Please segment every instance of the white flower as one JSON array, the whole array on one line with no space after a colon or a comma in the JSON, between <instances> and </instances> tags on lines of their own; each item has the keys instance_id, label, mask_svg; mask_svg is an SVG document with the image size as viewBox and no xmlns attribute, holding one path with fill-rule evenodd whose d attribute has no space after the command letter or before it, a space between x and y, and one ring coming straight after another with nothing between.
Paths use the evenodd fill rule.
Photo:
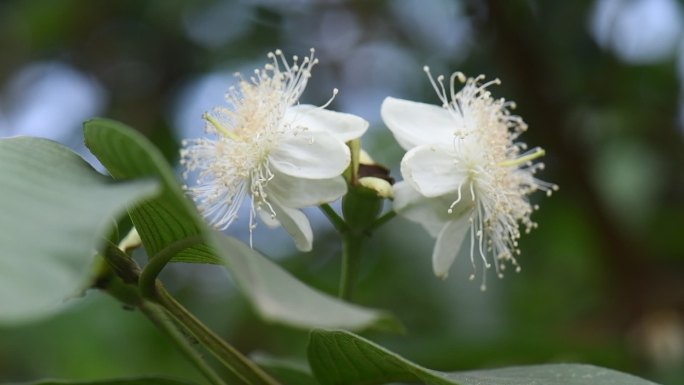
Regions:
<instances>
[{"instance_id":1,"label":"white flower","mask_svg":"<svg viewBox=\"0 0 684 385\"><path fill-rule=\"evenodd\" d=\"M184 178L197 175L191 186L186 188L207 220L218 229L226 229L237 217L238 210L247 196L251 196L250 231L254 228L257 214L268 226L282 225L294 238L297 247L305 252L311 249L313 236L309 221L299 209L333 201L344 195L347 187L341 175L350 163L350 152L345 143L362 135L369 125L366 121L353 115L325 110L325 106L298 105L298 101L317 62L312 48L311 54L300 62L296 56L289 64L280 50L268 55L270 62L247 79L239 75L237 87L231 87L226 95L228 106L216 108L211 114L205 114L206 130L210 137L184 141L180 161L185 167Z\"/></svg>"},{"instance_id":2,"label":"white flower","mask_svg":"<svg viewBox=\"0 0 684 385\"><path fill-rule=\"evenodd\" d=\"M529 202L528 195L537 190L543 190L549 194L558 187L536 179L534 175L544 164L531 162L545 153L539 147L526 152L526 145L515 140L527 127L520 117L509 114L514 104L501 99L493 99L486 87L499 83L498 79L482 84L483 76L467 79L460 71L450 76L448 91L442 75L435 82L426 66L426 72L442 103L442 107L388 97L383 103L381 113L384 121L402 147L408 151L402 160L401 169L404 181L396 184L394 207L399 214L419 223L437 240L432 255L434 273L443 279L469 234L471 263L475 272L475 255L479 255L485 267L490 268L489 255L492 255L497 274L501 277L507 260L519 269L514 255L519 254L517 241L521 235L520 224L528 231L537 226L529 217L536 208ZM465 84L460 91L456 90L456 80ZM485 288L485 268L481 287Z\"/></svg>"}]
</instances>

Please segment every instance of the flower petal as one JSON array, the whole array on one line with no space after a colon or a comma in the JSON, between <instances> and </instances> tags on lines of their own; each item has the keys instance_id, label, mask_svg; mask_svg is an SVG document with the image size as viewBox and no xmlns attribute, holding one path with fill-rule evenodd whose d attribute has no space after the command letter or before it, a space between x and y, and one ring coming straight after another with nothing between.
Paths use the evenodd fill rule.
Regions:
<instances>
[{"instance_id":1,"label":"flower petal","mask_svg":"<svg viewBox=\"0 0 684 385\"><path fill-rule=\"evenodd\" d=\"M381 115L384 122L391 131L398 142L404 149L409 150L414 147L425 144L452 143L458 123L453 115L447 109L434 105L387 97L383 102L381 108Z\"/></svg>"},{"instance_id":2,"label":"flower petal","mask_svg":"<svg viewBox=\"0 0 684 385\"><path fill-rule=\"evenodd\" d=\"M291 134L282 138L277 147L272 150L269 157L270 163L276 170L291 176L310 179L325 179L340 176L350 163L350 152L347 146L329 133L320 131L311 130Z\"/></svg>"},{"instance_id":3,"label":"flower petal","mask_svg":"<svg viewBox=\"0 0 684 385\"><path fill-rule=\"evenodd\" d=\"M431 236L436 238L442 229L449 220L448 212L449 202L441 198L428 198L422 195L412 187L409 183L403 181L397 183L393 186L394 192L394 196L393 209L400 215L410 220L421 224Z\"/></svg>"},{"instance_id":4,"label":"flower petal","mask_svg":"<svg viewBox=\"0 0 684 385\"><path fill-rule=\"evenodd\" d=\"M276 217L268 210L262 209L258 209L257 213L260 219L267 227L272 228L276 228L280 226L280 223Z\"/></svg>"},{"instance_id":5,"label":"flower petal","mask_svg":"<svg viewBox=\"0 0 684 385\"><path fill-rule=\"evenodd\" d=\"M312 249L313 235L312 229L309 220L300 210L287 207L275 199L271 198L269 201L275 213L275 218L293 238L297 249L304 252L308 252Z\"/></svg>"},{"instance_id":6,"label":"flower petal","mask_svg":"<svg viewBox=\"0 0 684 385\"><path fill-rule=\"evenodd\" d=\"M412 184L416 190L427 197L435 197L449 193L457 192L463 185L467 178L467 173L463 171L463 168L458 166L457 159L451 151L443 147L426 145L417 147L406 153L401 163L401 172L405 180Z\"/></svg>"},{"instance_id":7,"label":"flower petal","mask_svg":"<svg viewBox=\"0 0 684 385\"><path fill-rule=\"evenodd\" d=\"M471 224L470 220L470 215L464 214L449 222L442 228L437 238L432 257L434 274L438 277L443 279L447 277L449 269L459 252L467 234Z\"/></svg>"},{"instance_id":8,"label":"flower petal","mask_svg":"<svg viewBox=\"0 0 684 385\"><path fill-rule=\"evenodd\" d=\"M296 127L305 127L311 130L325 131L330 133L343 142L347 142L360 137L364 134L370 124L367 121L355 115L351 114L332 111L311 105L297 105L287 109L285 118L288 123Z\"/></svg>"},{"instance_id":9,"label":"flower petal","mask_svg":"<svg viewBox=\"0 0 684 385\"><path fill-rule=\"evenodd\" d=\"M293 208L300 208L318 205L334 201L343 196L347 191L347 186L345 180L340 176L327 179L306 179L293 177L276 171L273 178L268 184L266 188L269 196L273 196L285 206Z\"/></svg>"}]
</instances>

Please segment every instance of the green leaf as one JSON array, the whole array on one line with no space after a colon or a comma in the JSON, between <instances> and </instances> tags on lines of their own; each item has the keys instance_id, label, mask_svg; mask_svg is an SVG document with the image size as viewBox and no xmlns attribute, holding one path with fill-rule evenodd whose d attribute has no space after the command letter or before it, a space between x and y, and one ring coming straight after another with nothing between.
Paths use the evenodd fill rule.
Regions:
<instances>
[{"instance_id":1,"label":"green leaf","mask_svg":"<svg viewBox=\"0 0 684 385\"><path fill-rule=\"evenodd\" d=\"M286 359L272 356L260 353L250 355L250 358L275 378L283 384L302 385L319 385L313 376L307 363L303 361L298 361L291 359Z\"/></svg>"},{"instance_id":2,"label":"green leaf","mask_svg":"<svg viewBox=\"0 0 684 385\"><path fill-rule=\"evenodd\" d=\"M127 126L110 120L96 119L85 123L85 135L87 145L114 177L122 179L137 178L144 175L159 177L163 182L164 190L160 196L137 207L130 214L148 252L151 256L168 247L201 234L207 241L179 252L174 261L216 262L226 266L242 291L252 304L257 313L267 320L301 328L325 327L359 330L371 327L395 330L402 329L395 318L383 312L346 303L336 298L317 291L304 284L276 264L236 239L208 230L192 203L186 198L177 183L172 171L159 152L148 140Z\"/></svg>"},{"instance_id":3,"label":"green leaf","mask_svg":"<svg viewBox=\"0 0 684 385\"><path fill-rule=\"evenodd\" d=\"M84 132L86 145L115 179L135 179L147 176L154 176L160 179L163 185L163 191L161 195L129 211L132 221L139 233L148 255L153 256L175 241L185 239L202 233L202 221L191 203L184 195L173 172L158 149L141 134L120 122L104 119L92 119L85 123ZM174 256L173 261L180 262L221 264L220 262L206 245L201 244L184 249Z\"/></svg>"},{"instance_id":4,"label":"green leaf","mask_svg":"<svg viewBox=\"0 0 684 385\"><path fill-rule=\"evenodd\" d=\"M428 369L418 365L365 339L345 331L312 330L308 353L309 361L314 375L322 385L360 385L383 384L393 382L422 382L429 385L606 385L655 385L655 383L627 374L608 369L582 364L558 364L512 367L499 369L447 373Z\"/></svg>"},{"instance_id":5,"label":"green leaf","mask_svg":"<svg viewBox=\"0 0 684 385\"><path fill-rule=\"evenodd\" d=\"M151 180L140 180L123 183L116 183L92 169L84 160L67 148L57 143L44 139L24 137L0 139L0 230L0 324L18 323L46 316L62 308L67 297L74 297L85 285L93 256L112 227L117 216L124 213L127 206L158 193L158 184Z\"/></svg>"},{"instance_id":6,"label":"green leaf","mask_svg":"<svg viewBox=\"0 0 684 385\"><path fill-rule=\"evenodd\" d=\"M154 377L140 377L136 378L102 380L88 381L55 380L41 380L33 382L24 383L4 384L7 385L192 385L192 383L190 382Z\"/></svg>"},{"instance_id":7,"label":"green leaf","mask_svg":"<svg viewBox=\"0 0 684 385\"><path fill-rule=\"evenodd\" d=\"M372 326L377 329L402 331L402 325L393 317L387 313L351 304L330 295L316 291L295 278L279 266L238 240L215 233L212 238L229 270L233 272L233 276L237 284L251 301L259 314L264 319L297 327L313 327L344 328L352 330L359 330Z\"/></svg>"}]
</instances>

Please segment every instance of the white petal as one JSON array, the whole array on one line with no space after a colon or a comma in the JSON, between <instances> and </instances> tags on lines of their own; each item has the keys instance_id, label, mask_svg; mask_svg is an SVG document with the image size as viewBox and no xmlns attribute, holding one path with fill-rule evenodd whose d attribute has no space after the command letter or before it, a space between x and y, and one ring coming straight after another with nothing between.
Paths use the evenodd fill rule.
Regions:
<instances>
[{"instance_id":1,"label":"white petal","mask_svg":"<svg viewBox=\"0 0 684 385\"><path fill-rule=\"evenodd\" d=\"M318 205L334 201L343 196L347 191L347 185L344 179L340 176L327 179L308 179L298 178L275 172L273 178L268 184L266 188L269 196L273 196L285 206L293 208L300 208Z\"/></svg>"},{"instance_id":2,"label":"white petal","mask_svg":"<svg viewBox=\"0 0 684 385\"><path fill-rule=\"evenodd\" d=\"M350 163L350 152L347 146L329 133L318 131L305 131L289 135L282 138L277 147L272 150L269 157L270 164L279 171L290 176L312 179L320 179L331 178L341 175Z\"/></svg>"},{"instance_id":3,"label":"white petal","mask_svg":"<svg viewBox=\"0 0 684 385\"><path fill-rule=\"evenodd\" d=\"M275 214L275 218L294 239L296 248L301 251L307 252L312 249L313 233L309 220L300 210L287 207L283 205L275 199L271 198L269 202L274 210Z\"/></svg>"},{"instance_id":4,"label":"white petal","mask_svg":"<svg viewBox=\"0 0 684 385\"><path fill-rule=\"evenodd\" d=\"M264 209L260 209L256 212L261 220L267 227L272 228L276 228L280 226L280 222L273 215L269 210Z\"/></svg>"},{"instance_id":5,"label":"white petal","mask_svg":"<svg viewBox=\"0 0 684 385\"><path fill-rule=\"evenodd\" d=\"M285 118L287 123L297 127L305 127L311 130L316 130L329 132L342 142L347 142L360 137L364 134L370 124L367 121L355 115L333 111L310 105L298 105L287 109Z\"/></svg>"},{"instance_id":6,"label":"white petal","mask_svg":"<svg viewBox=\"0 0 684 385\"><path fill-rule=\"evenodd\" d=\"M447 144L453 142L454 133L458 125L455 117L449 111L444 108L434 105L387 97L383 102L381 108L381 115L384 122L391 131L398 142L404 149L408 150L414 147L425 144Z\"/></svg>"},{"instance_id":7,"label":"white petal","mask_svg":"<svg viewBox=\"0 0 684 385\"><path fill-rule=\"evenodd\" d=\"M470 227L470 215L464 214L454 220L448 222L442 229L439 234L434 248L432 257L433 263L433 270L435 275L440 278L446 278L448 275L448 271L459 252Z\"/></svg>"},{"instance_id":8,"label":"white petal","mask_svg":"<svg viewBox=\"0 0 684 385\"><path fill-rule=\"evenodd\" d=\"M457 192L465 183L467 176L462 166L457 163L457 159L452 152L444 147L427 145L414 148L406 153L401 163L401 172L405 180L412 184L420 193L428 197L435 197L449 193Z\"/></svg>"},{"instance_id":9,"label":"white petal","mask_svg":"<svg viewBox=\"0 0 684 385\"><path fill-rule=\"evenodd\" d=\"M394 199L393 206L395 211L400 215L412 221L417 222L422 225L431 236L436 238L441 230L449 220L448 212L449 202L443 198L428 198L422 195L412 187L409 183L403 181L397 183L393 186L394 192Z\"/></svg>"}]
</instances>

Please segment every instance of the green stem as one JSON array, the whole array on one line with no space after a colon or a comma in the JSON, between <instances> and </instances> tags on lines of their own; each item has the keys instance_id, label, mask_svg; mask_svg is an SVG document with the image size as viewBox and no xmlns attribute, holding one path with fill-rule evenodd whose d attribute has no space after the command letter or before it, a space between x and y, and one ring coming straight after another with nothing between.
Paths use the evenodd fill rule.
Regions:
<instances>
[{"instance_id":1,"label":"green stem","mask_svg":"<svg viewBox=\"0 0 684 385\"><path fill-rule=\"evenodd\" d=\"M396 212L394 211L389 211L377 219L369 226L368 231L371 231L380 227L396 216Z\"/></svg>"},{"instance_id":2,"label":"green stem","mask_svg":"<svg viewBox=\"0 0 684 385\"><path fill-rule=\"evenodd\" d=\"M159 282L156 289L158 300L160 304L174 316L179 323L186 327L188 331L210 351L238 378L245 384L262 385L278 385L279 383L250 360L218 336L173 298Z\"/></svg>"},{"instance_id":3,"label":"green stem","mask_svg":"<svg viewBox=\"0 0 684 385\"><path fill-rule=\"evenodd\" d=\"M143 300L142 304L139 307L142 312L163 332L202 373L213 385L227 385L203 359L199 353L195 350L187 339L177 328L173 321L165 311L165 310L158 305L152 302Z\"/></svg>"},{"instance_id":4,"label":"green stem","mask_svg":"<svg viewBox=\"0 0 684 385\"><path fill-rule=\"evenodd\" d=\"M328 203L318 206L323 212L339 233L343 234L348 231L348 227L346 223Z\"/></svg>"},{"instance_id":5,"label":"green stem","mask_svg":"<svg viewBox=\"0 0 684 385\"><path fill-rule=\"evenodd\" d=\"M349 233L343 235L342 252L342 268L338 296L343 299L350 300L357 277L360 265L360 261L362 242L362 235Z\"/></svg>"},{"instance_id":6,"label":"green stem","mask_svg":"<svg viewBox=\"0 0 684 385\"><path fill-rule=\"evenodd\" d=\"M178 252L203 242L203 239L201 235L195 235L175 242L164 248L151 258L140 275L139 284L142 296L149 299L155 299L156 295L156 278L164 267Z\"/></svg>"},{"instance_id":7,"label":"green stem","mask_svg":"<svg viewBox=\"0 0 684 385\"><path fill-rule=\"evenodd\" d=\"M210 330L171 296L159 281L154 278L165 264L164 260L169 261L177 252L202 240L198 235L175 243L161 251L148 265L140 276L139 285L135 285L138 271L133 261L117 248L111 245L107 248L106 259L110 263L103 268L95 285L129 306L140 309L152 322L162 330L214 385L225 385L187 340L186 336L192 336L198 340L222 362L230 372L229 383L239 385L280 385L255 364ZM148 297L141 295L143 288L143 276L153 283L153 288L148 290ZM127 277L127 283L119 277ZM146 300L151 297L153 301Z\"/></svg>"},{"instance_id":8,"label":"green stem","mask_svg":"<svg viewBox=\"0 0 684 385\"><path fill-rule=\"evenodd\" d=\"M195 350L184 334L179 331L177 326L163 308L152 302L141 299L136 291L136 298L121 298L122 288L126 287L135 288L135 286L123 285L109 293L123 302L130 302L132 307L135 300L135 306L168 338L172 341L181 352L213 385L227 385L204 360L202 356ZM132 290L127 294L133 294Z\"/></svg>"}]
</instances>

